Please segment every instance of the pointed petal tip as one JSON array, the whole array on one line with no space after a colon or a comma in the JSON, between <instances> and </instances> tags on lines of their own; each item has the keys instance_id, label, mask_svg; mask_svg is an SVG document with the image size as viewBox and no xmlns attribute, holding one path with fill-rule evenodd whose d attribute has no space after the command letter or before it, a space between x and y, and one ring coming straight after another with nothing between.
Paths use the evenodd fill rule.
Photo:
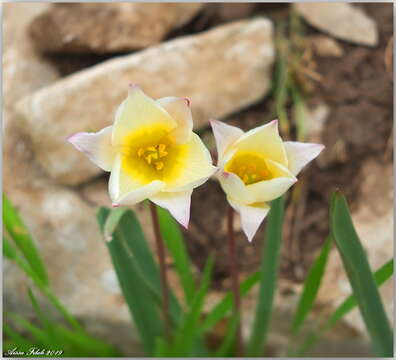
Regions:
<instances>
[{"instance_id":1,"label":"pointed petal tip","mask_svg":"<svg viewBox=\"0 0 396 360\"><path fill-rule=\"evenodd\" d=\"M81 136L83 136L87 134L88 133L81 132L77 132L79 133L75 133L67 137L65 140L66 141L73 145L77 150L82 152L86 152L86 150L82 147L80 145L78 139Z\"/></svg>"},{"instance_id":2,"label":"pointed petal tip","mask_svg":"<svg viewBox=\"0 0 396 360\"><path fill-rule=\"evenodd\" d=\"M221 123L219 120L213 119L209 119L209 122L213 128L214 125L217 125Z\"/></svg>"}]
</instances>

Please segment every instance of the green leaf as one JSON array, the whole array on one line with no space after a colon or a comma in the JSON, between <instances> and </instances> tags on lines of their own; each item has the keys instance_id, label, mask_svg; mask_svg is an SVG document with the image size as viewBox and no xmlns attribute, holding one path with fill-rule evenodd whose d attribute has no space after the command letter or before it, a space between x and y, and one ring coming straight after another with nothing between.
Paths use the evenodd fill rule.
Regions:
<instances>
[{"instance_id":1,"label":"green leaf","mask_svg":"<svg viewBox=\"0 0 396 360\"><path fill-rule=\"evenodd\" d=\"M125 208L116 208L118 209L112 210L105 223L104 234L107 241L111 240L117 228L126 236L119 237L127 251L127 253L135 264L139 275L153 293L158 303L162 303L161 283L159 269L155 262L150 248L146 240L138 220L132 210ZM173 321L177 324L180 319L181 313L181 308L173 292L169 288L170 292L170 311Z\"/></svg>"},{"instance_id":2,"label":"green leaf","mask_svg":"<svg viewBox=\"0 0 396 360\"><path fill-rule=\"evenodd\" d=\"M45 285L49 284L48 276L43 262L39 254L39 252L30 235L27 228L23 222L16 209L12 205L5 194L3 192L3 219L6 230L17 246L33 270Z\"/></svg>"},{"instance_id":3,"label":"green leaf","mask_svg":"<svg viewBox=\"0 0 396 360\"><path fill-rule=\"evenodd\" d=\"M212 254L210 255L207 261L204 269L201 283L198 290L195 295L189 310L184 315L180 327L175 336L175 344L173 348L174 350L173 356L191 356L193 347L196 343L195 341L200 337L199 330L199 324L202 314L202 310L205 297L208 291L214 262Z\"/></svg>"},{"instance_id":4,"label":"green leaf","mask_svg":"<svg viewBox=\"0 0 396 360\"><path fill-rule=\"evenodd\" d=\"M228 312L232 310L233 306L233 296L231 292L228 292L211 310L207 315L203 323L200 328L200 332L204 333L208 331L220 321ZM240 285L239 291L242 297L247 295L251 288L259 282L260 278L260 272L258 271L253 274L247 277Z\"/></svg>"},{"instance_id":5,"label":"green leaf","mask_svg":"<svg viewBox=\"0 0 396 360\"><path fill-rule=\"evenodd\" d=\"M357 306L356 297L352 294L343 301L337 308L333 313L329 319L320 328L313 331L309 333L299 349L296 353L296 356L303 356L316 342L320 337L334 326L335 323L352 310ZM391 259L377 270L373 275L377 286L379 287L392 277L393 273L393 259Z\"/></svg>"},{"instance_id":6,"label":"green leaf","mask_svg":"<svg viewBox=\"0 0 396 360\"><path fill-rule=\"evenodd\" d=\"M130 249L128 247L128 236L133 236L136 229L130 227L129 220L132 218L123 216L120 220L118 225L112 236L112 240L106 243L122 290L137 329L140 335L141 341L147 355L152 355L155 348L156 338L161 336L163 333L162 323L155 298L140 275ZM110 214L110 210L102 207L97 214L98 221L103 232L105 226L106 220Z\"/></svg>"},{"instance_id":7,"label":"green leaf","mask_svg":"<svg viewBox=\"0 0 396 360\"><path fill-rule=\"evenodd\" d=\"M332 242L330 237L328 237L325 242L322 248L321 252L313 264L309 271L305 280L303 290L298 303L296 312L293 319L292 328L292 332L294 336L296 336L301 326L312 307L316 298L320 285L322 278L324 274L329 252L331 248Z\"/></svg>"},{"instance_id":8,"label":"green leaf","mask_svg":"<svg viewBox=\"0 0 396 360\"><path fill-rule=\"evenodd\" d=\"M284 207L284 199L281 197L271 202L271 209L267 220L265 240L263 250L261 272L261 277L258 301L256 311L255 319L247 351L247 356L261 356L263 353L271 317L273 301L277 283L281 243L282 237L282 231Z\"/></svg>"},{"instance_id":9,"label":"green leaf","mask_svg":"<svg viewBox=\"0 0 396 360\"><path fill-rule=\"evenodd\" d=\"M330 223L332 236L339 252L350 283L357 301L361 313L372 342L374 351L378 356L385 357L391 357L393 354L393 334L388 320L374 279L364 250L353 225L345 197L339 192L335 192L332 197L330 213Z\"/></svg>"},{"instance_id":10,"label":"green leaf","mask_svg":"<svg viewBox=\"0 0 396 360\"><path fill-rule=\"evenodd\" d=\"M173 259L176 271L180 279L183 289L187 305L190 304L194 296L195 290L195 281L192 270L191 262L187 253L183 239L183 236L179 226L169 213L169 212L159 207L156 207L158 215L161 233L167 248Z\"/></svg>"}]
</instances>

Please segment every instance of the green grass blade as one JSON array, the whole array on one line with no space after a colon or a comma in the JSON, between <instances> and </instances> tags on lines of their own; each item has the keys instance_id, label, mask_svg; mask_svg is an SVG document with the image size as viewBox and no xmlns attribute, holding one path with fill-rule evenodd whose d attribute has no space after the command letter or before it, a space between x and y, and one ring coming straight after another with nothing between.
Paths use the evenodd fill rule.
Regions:
<instances>
[{"instance_id":1,"label":"green grass blade","mask_svg":"<svg viewBox=\"0 0 396 360\"><path fill-rule=\"evenodd\" d=\"M27 339L23 337L17 332L8 324L4 322L3 327L3 338L5 334L9 338L9 342L7 346L3 343L4 347L3 351L12 349L16 347L21 349L19 350L23 351L26 350L31 347L34 346L34 343L28 339Z\"/></svg>"},{"instance_id":2,"label":"green grass blade","mask_svg":"<svg viewBox=\"0 0 396 360\"><path fill-rule=\"evenodd\" d=\"M357 306L356 298L352 294L343 301L336 309L331 316L325 323L324 325L308 334L299 349L296 353L296 356L303 356L316 342L320 337L334 326L335 323L352 310ZM377 286L379 287L384 284L387 280L391 278L393 274L393 258L379 268L373 275Z\"/></svg>"},{"instance_id":3,"label":"green grass blade","mask_svg":"<svg viewBox=\"0 0 396 360\"><path fill-rule=\"evenodd\" d=\"M350 283L357 301L361 313L372 342L374 351L378 356L385 357L391 357L393 353L393 334L388 320L374 279L364 250L353 225L345 197L339 192L335 192L332 197L330 213L330 223L332 236L339 252Z\"/></svg>"},{"instance_id":4,"label":"green grass blade","mask_svg":"<svg viewBox=\"0 0 396 360\"><path fill-rule=\"evenodd\" d=\"M43 284L48 285L49 281L45 267L38 250L29 233L27 228L23 222L16 209L12 205L5 194L3 192L3 220L5 228L33 270L38 276L43 283Z\"/></svg>"},{"instance_id":5,"label":"green grass blade","mask_svg":"<svg viewBox=\"0 0 396 360\"><path fill-rule=\"evenodd\" d=\"M150 291L139 275L139 273L133 260L130 255L130 249L125 245L127 241L125 238L133 232L129 227L125 234L125 230L128 226L128 222L129 218L123 217L112 236L112 240L106 243L123 293L128 306L141 339L143 347L147 355L152 355L155 348L156 338L161 336L163 333L162 323L158 309L157 304ZM97 215L98 221L103 232L106 220L110 213L110 209L101 208ZM124 224L122 219L126 219Z\"/></svg>"},{"instance_id":6,"label":"green grass blade","mask_svg":"<svg viewBox=\"0 0 396 360\"><path fill-rule=\"evenodd\" d=\"M292 326L292 334L296 336L301 326L312 307L316 298L325 269L327 263L328 255L331 249L332 241L330 237L328 237L325 242L322 248L321 252L313 264L309 271L305 280L303 290L298 303L296 312L293 319Z\"/></svg>"},{"instance_id":7,"label":"green grass blade","mask_svg":"<svg viewBox=\"0 0 396 360\"><path fill-rule=\"evenodd\" d=\"M237 333L237 329L239 322L239 317L234 315L230 318L230 323L229 323L223 340L219 348L215 353L214 356L217 357L227 357L232 356L232 351L234 346L236 342L235 338Z\"/></svg>"},{"instance_id":8,"label":"green grass blade","mask_svg":"<svg viewBox=\"0 0 396 360\"><path fill-rule=\"evenodd\" d=\"M290 87L292 96L293 104L293 115L295 122L297 133L297 141L304 141L306 137L307 129L306 130L307 110L303 98L298 89L296 85L292 82L290 82Z\"/></svg>"},{"instance_id":9,"label":"green grass blade","mask_svg":"<svg viewBox=\"0 0 396 360\"><path fill-rule=\"evenodd\" d=\"M140 277L143 279L148 287L153 293L159 304L162 300L160 275L158 267L155 262L150 248L146 240L138 220L132 210L125 208L117 208L111 212L106 221L104 231L105 239L110 240L112 235L117 228L125 235L120 237L124 246L135 265ZM173 292L170 289L170 310L173 321L177 324L180 319L181 313L181 308Z\"/></svg>"},{"instance_id":10,"label":"green grass blade","mask_svg":"<svg viewBox=\"0 0 396 360\"><path fill-rule=\"evenodd\" d=\"M261 272L261 276L260 287L255 319L250 339L248 344L247 351L247 356L262 356L270 322L273 301L277 283L281 243L282 237L282 231L284 207L284 199L281 197L271 202L271 209L267 219L265 242L263 250Z\"/></svg>"},{"instance_id":11,"label":"green grass blade","mask_svg":"<svg viewBox=\"0 0 396 360\"><path fill-rule=\"evenodd\" d=\"M163 238L167 248L173 259L176 271L180 279L183 289L187 305L190 304L194 296L196 288L195 287L195 281L192 270L191 262L185 247L182 233L179 226L169 213L169 212L157 206L157 210L159 221L161 234Z\"/></svg>"},{"instance_id":12,"label":"green grass blade","mask_svg":"<svg viewBox=\"0 0 396 360\"><path fill-rule=\"evenodd\" d=\"M23 317L17 314L9 314L7 315L11 318L17 323L41 345L51 345L51 340L47 333Z\"/></svg>"},{"instance_id":13,"label":"green grass blade","mask_svg":"<svg viewBox=\"0 0 396 360\"><path fill-rule=\"evenodd\" d=\"M30 287L28 287L28 295L38 319L43 325L48 335L50 342L53 346L53 347L60 348L60 342L55 333L53 325L46 315L42 311L34 294Z\"/></svg>"},{"instance_id":14,"label":"green grass blade","mask_svg":"<svg viewBox=\"0 0 396 360\"><path fill-rule=\"evenodd\" d=\"M201 318L204 301L206 295L208 291L214 262L212 254L207 261L204 269L201 283L198 290L195 295L189 310L185 314L181 323L180 329L178 331L175 336L175 344L173 348L174 356L192 356L192 350L196 344L195 340L199 337L199 322Z\"/></svg>"},{"instance_id":15,"label":"green grass blade","mask_svg":"<svg viewBox=\"0 0 396 360\"><path fill-rule=\"evenodd\" d=\"M200 326L200 331L202 334L208 331L227 315L228 312L232 310L233 306L233 296L231 292L228 292L211 310L206 316L201 327ZM260 278L260 272L258 271L253 274L247 277L240 285L240 293L242 297L247 295L251 288L259 282Z\"/></svg>"},{"instance_id":16,"label":"green grass blade","mask_svg":"<svg viewBox=\"0 0 396 360\"><path fill-rule=\"evenodd\" d=\"M3 251L4 255L20 267L25 273L28 276L33 280L35 284L39 289L50 301L54 306L64 317L75 330L78 331L83 332L82 328L78 322L69 312L64 306L61 302L43 282L36 272L33 271L30 265L23 260L12 246L8 240L7 237L3 237Z\"/></svg>"}]
</instances>

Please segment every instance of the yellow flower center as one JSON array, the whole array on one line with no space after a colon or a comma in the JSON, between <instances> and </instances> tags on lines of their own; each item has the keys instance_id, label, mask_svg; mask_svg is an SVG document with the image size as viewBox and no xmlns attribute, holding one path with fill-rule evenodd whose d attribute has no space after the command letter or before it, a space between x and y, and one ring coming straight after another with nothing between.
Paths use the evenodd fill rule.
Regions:
<instances>
[{"instance_id":1,"label":"yellow flower center","mask_svg":"<svg viewBox=\"0 0 396 360\"><path fill-rule=\"evenodd\" d=\"M146 162L147 164L152 166L155 170L159 171L163 169L164 167L164 158L167 157L168 153L166 150L168 145L162 143L153 146L141 147L137 150L137 154L139 158L143 158Z\"/></svg>"},{"instance_id":2,"label":"yellow flower center","mask_svg":"<svg viewBox=\"0 0 396 360\"><path fill-rule=\"evenodd\" d=\"M119 150L122 156L122 168L127 173L135 180L139 181L144 184L148 183L154 180L161 180L167 182L171 182L179 176L182 170L182 165L187 152L187 146L183 144L176 144L170 134L169 130L159 125L153 125L153 126L141 129L125 136L122 144Z\"/></svg>"},{"instance_id":3,"label":"yellow flower center","mask_svg":"<svg viewBox=\"0 0 396 360\"><path fill-rule=\"evenodd\" d=\"M247 185L249 185L260 181L272 179L274 177L268 167L265 159L261 156L257 154L251 153L236 153L233 157L227 164L225 167L225 171L234 173L240 177L243 182Z\"/></svg>"}]
</instances>

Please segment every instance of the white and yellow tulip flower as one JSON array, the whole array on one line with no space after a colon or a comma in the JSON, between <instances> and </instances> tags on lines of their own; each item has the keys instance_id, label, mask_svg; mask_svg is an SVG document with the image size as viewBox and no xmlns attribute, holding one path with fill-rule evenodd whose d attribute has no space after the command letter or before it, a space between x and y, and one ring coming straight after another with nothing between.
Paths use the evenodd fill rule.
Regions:
<instances>
[{"instance_id":1,"label":"white and yellow tulip flower","mask_svg":"<svg viewBox=\"0 0 396 360\"><path fill-rule=\"evenodd\" d=\"M238 128L215 120L211 122L217 146L219 171L217 176L230 204L241 216L242 229L250 242L270 209L268 203L285 193L297 180L296 176L305 165L319 155L325 146L319 144L295 142L283 142L278 131L278 121L275 120L267 124L253 129L245 133Z\"/></svg>"},{"instance_id":2,"label":"white and yellow tulip flower","mask_svg":"<svg viewBox=\"0 0 396 360\"><path fill-rule=\"evenodd\" d=\"M200 139L192 130L193 125L190 104L187 99L172 97L167 97L156 100L150 99L137 85L130 85L128 96L121 104L116 112L114 124L94 133L77 133L68 138L69 142L73 144L77 149L85 153L91 161L104 170L111 172L109 183L109 192L114 206L132 205L147 199L168 210L179 223L187 228L190 214L190 200L193 189L202 184L216 171L209 152Z\"/></svg>"}]
</instances>

